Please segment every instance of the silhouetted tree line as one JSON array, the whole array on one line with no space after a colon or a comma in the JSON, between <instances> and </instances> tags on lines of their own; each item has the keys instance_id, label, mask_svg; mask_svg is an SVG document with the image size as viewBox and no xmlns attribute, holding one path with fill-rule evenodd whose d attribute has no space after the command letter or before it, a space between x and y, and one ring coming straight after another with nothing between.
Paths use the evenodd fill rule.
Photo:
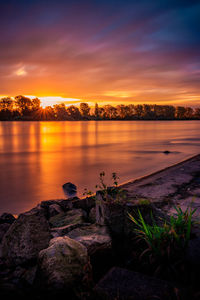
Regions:
<instances>
[{"instance_id":1,"label":"silhouetted tree line","mask_svg":"<svg viewBox=\"0 0 200 300\"><path fill-rule=\"evenodd\" d=\"M96 102L94 109L92 108L86 103L81 103L79 108L73 105L67 106L63 103L45 107L46 108L41 107L41 101L37 98L33 99L20 95L13 99L8 97L2 98L0 100L0 120L183 120L200 119L200 108L195 108L179 106L175 107L170 105L151 105L147 104L139 105L132 105L134 104L126 105L120 104L115 107L110 105L105 105L100 108Z\"/></svg>"}]
</instances>

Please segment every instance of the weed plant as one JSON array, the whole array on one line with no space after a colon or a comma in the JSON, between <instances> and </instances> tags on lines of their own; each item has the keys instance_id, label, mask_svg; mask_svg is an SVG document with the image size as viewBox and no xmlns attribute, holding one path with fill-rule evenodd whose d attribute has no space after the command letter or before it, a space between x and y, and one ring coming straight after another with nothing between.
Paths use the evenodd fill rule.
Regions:
<instances>
[{"instance_id":1,"label":"weed plant","mask_svg":"<svg viewBox=\"0 0 200 300\"><path fill-rule=\"evenodd\" d=\"M169 273L171 277L171 273L177 273L178 265L181 265L185 249L187 246L190 239L191 234L191 230L193 222L192 217L196 210L197 209L192 210L189 206L184 212L180 207L175 207L176 213L173 217L172 215L169 220L162 220L162 225L158 225L153 217L152 212L151 214L152 224L150 225L146 223L139 209L138 212L138 218L133 217L130 213L129 216L130 220L134 223L135 227L134 231L139 242L143 242L144 247L141 251L140 256L140 261L146 262L148 264L154 269L154 273L158 274L162 272Z\"/></svg>"},{"instance_id":2,"label":"weed plant","mask_svg":"<svg viewBox=\"0 0 200 300\"><path fill-rule=\"evenodd\" d=\"M120 202L125 200L126 198L126 192L122 189L121 189L118 184L119 176L118 177L117 173L113 172L111 177L112 179L112 186L108 186L105 182L105 173L103 170L99 175L99 184L98 184L95 186L96 190L102 194L103 199L107 202ZM84 191L83 195L85 195L96 198L94 194L95 193L90 190L88 190L87 187Z\"/></svg>"}]
</instances>

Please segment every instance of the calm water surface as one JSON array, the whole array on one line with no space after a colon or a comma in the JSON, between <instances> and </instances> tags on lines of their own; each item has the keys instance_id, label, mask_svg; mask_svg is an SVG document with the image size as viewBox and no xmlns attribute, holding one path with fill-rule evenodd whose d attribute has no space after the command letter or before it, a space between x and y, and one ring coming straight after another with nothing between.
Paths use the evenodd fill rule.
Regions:
<instances>
[{"instance_id":1,"label":"calm water surface","mask_svg":"<svg viewBox=\"0 0 200 300\"><path fill-rule=\"evenodd\" d=\"M108 180L114 171L119 174L121 182L144 175L196 154L200 152L200 137L199 133L200 121L101 121L97 122L93 121L85 122L79 122L0 122L0 212L6 212L18 213L29 209L42 200L54 199L63 197L62 186L65 182L71 181L77 185L81 196L85 186L95 191L94 187L98 181L99 172L105 170ZM163 154L164 150L172 151L169 155Z\"/></svg>"}]
</instances>

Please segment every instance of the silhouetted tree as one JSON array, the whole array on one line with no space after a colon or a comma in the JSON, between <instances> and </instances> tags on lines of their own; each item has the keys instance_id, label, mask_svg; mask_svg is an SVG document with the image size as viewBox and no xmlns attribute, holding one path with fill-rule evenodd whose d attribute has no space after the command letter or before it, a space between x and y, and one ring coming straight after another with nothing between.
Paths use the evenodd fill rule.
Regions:
<instances>
[{"instance_id":1,"label":"silhouetted tree","mask_svg":"<svg viewBox=\"0 0 200 300\"><path fill-rule=\"evenodd\" d=\"M135 115L136 115L138 119L142 118L143 112L143 106L141 105L136 105L135 108Z\"/></svg>"},{"instance_id":2,"label":"silhouetted tree","mask_svg":"<svg viewBox=\"0 0 200 300\"><path fill-rule=\"evenodd\" d=\"M98 120L99 116L99 108L97 103L95 103L95 109L94 114L95 118L97 118Z\"/></svg>"},{"instance_id":3,"label":"silhouetted tree","mask_svg":"<svg viewBox=\"0 0 200 300\"><path fill-rule=\"evenodd\" d=\"M43 108L41 112L42 114L42 118L45 120L55 120L56 118L56 114L53 107L49 106L45 107L44 110Z\"/></svg>"},{"instance_id":4,"label":"silhouetted tree","mask_svg":"<svg viewBox=\"0 0 200 300\"><path fill-rule=\"evenodd\" d=\"M185 118L185 114L186 110L185 107L179 106L177 108L176 106L176 111L175 115L177 119L184 119Z\"/></svg>"},{"instance_id":5,"label":"silhouetted tree","mask_svg":"<svg viewBox=\"0 0 200 300\"><path fill-rule=\"evenodd\" d=\"M90 109L89 105L86 103L80 103L80 111L81 115L85 118L88 118L89 117Z\"/></svg>"},{"instance_id":6,"label":"silhouetted tree","mask_svg":"<svg viewBox=\"0 0 200 300\"><path fill-rule=\"evenodd\" d=\"M40 104L41 106L41 102L38 98L34 98L32 101L32 110L38 110L41 108Z\"/></svg>"},{"instance_id":7,"label":"silhouetted tree","mask_svg":"<svg viewBox=\"0 0 200 300\"><path fill-rule=\"evenodd\" d=\"M10 97L4 97L6 98L2 98L0 101L0 110L7 110L11 111L13 110L14 102Z\"/></svg>"},{"instance_id":8,"label":"silhouetted tree","mask_svg":"<svg viewBox=\"0 0 200 300\"><path fill-rule=\"evenodd\" d=\"M74 120L79 120L81 119L81 115L79 110L76 106L72 105L68 107L67 110L68 115Z\"/></svg>"},{"instance_id":9,"label":"silhouetted tree","mask_svg":"<svg viewBox=\"0 0 200 300\"><path fill-rule=\"evenodd\" d=\"M30 115L32 108L32 102L30 98L20 95L15 97L15 104L19 112L24 116Z\"/></svg>"},{"instance_id":10,"label":"silhouetted tree","mask_svg":"<svg viewBox=\"0 0 200 300\"><path fill-rule=\"evenodd\" d=\"M126 110L127 112L126 107L126 106L122 104L121 105L117 105L116 107L117 111L117 116L121 119L125 119L126 115Z\"/></svg>"},{"instance_id":11,"label":"silhouetted tree","mask_svg":"<svg viewBox=\"0 0 200 300\"><path fill-rule=\"evenodd\" d=\"M15 97L15 101L8 97L0 98L0 120L69 120L96 119L109 119L113 120L118 119L123 119L133 120L137 119L142 120L170 120L177 119L181 120L200 119L200 109L199 107L194 110L190 107L185 107L181 106L175 107L171 105L151 105L147 104L139 105L135 105L131 104L127 105L121 104L115 107L109 104L102 107L99 107L97 103L95 104L94 113L90 114L91 109L88 104L84 102L80 104L80 111L77 106L72 105L66 108L64 103L54 105L53 107L49 106L43 109L41 106L40 99L36 98L32 100L24 96L20 95Z\"/></svg>"},{"instance_id":12,"label":"silhouetted tree","mask_svg":"<svg viewBox=\"0 0 200 300\"><path fill-rule=\"evenodd\" d=\"M185 115L184 115L186 119L192 119L193 117L193 109L190 107L186 107L185 110Z\"/></svg>"},{"instance_id":13,"label":"silhouetted tree","mask_svg":"<svg viewBox=\"0 0 200 300\"><path fill-rule=\"evenodd\" d=\"M62 104L56 104L53 106L55 115L55 118L59 120L66 120L70 119L68 117L68 113L66 109L66 107L64 103L60 103Z\"/></svg>"},{"instance_id":14,"label":"silhouetted tree","mask_svg":"<svg viewBox=\"0 0 200 300\"><path fill-rule=\"evenodd\" d=\"M194 115L195 118L200 119L200 108L195 108Z\"/></svg>"},{"instance_id":15,"label":"silhouetted tree","mask_svg":"<svg viewBox=\"0 0 200 300\"><path fill-rule=\"evenodd\" d=\"M104 118L109 119L116 119L117 115L117 109L114 107L110 105L105 105L103 106L104 112Z\"/></svg>"}]
</instances>

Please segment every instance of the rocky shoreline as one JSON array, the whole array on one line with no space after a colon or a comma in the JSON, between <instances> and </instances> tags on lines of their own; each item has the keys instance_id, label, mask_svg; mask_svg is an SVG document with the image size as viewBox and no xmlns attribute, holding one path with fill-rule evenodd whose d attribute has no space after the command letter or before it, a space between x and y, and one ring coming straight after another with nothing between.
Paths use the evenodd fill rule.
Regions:
<instances>
[{"instance_id":1,"label":"rocky shoreline","mask_svg":"<svg viewBox=\"0 0 200 300\"><path fill-rule=\"evenodd\" d=\"M90 196L80 199L75 196L64 199L43 201L30 211L20 214L17 219L9 213L4 213L0 218L0 295L5 297L38 299L53 298L58 295L62 295L70 299L153 299L200 299L200 291L198 285L200 258L200 232L197 224L193 229L191 239L184 257L187 280L172 279L154 275L149 270L141 267L139 261L132 222L128 218L129 213L133 214L139 208L147 222L151 222L150 216L151 211L158 222L163 218L167 218L174 213L173 208L177 204L184 208L190 205L196 208L195 216L198 220L200 209L200 154L192 158L149 176L124 184L119 188L126 191L126 199L116 202L115 195L111 195L114 200L109 202L104 201L102 193L98 191L95 197Z\"/></svg>"}]
</instances>

